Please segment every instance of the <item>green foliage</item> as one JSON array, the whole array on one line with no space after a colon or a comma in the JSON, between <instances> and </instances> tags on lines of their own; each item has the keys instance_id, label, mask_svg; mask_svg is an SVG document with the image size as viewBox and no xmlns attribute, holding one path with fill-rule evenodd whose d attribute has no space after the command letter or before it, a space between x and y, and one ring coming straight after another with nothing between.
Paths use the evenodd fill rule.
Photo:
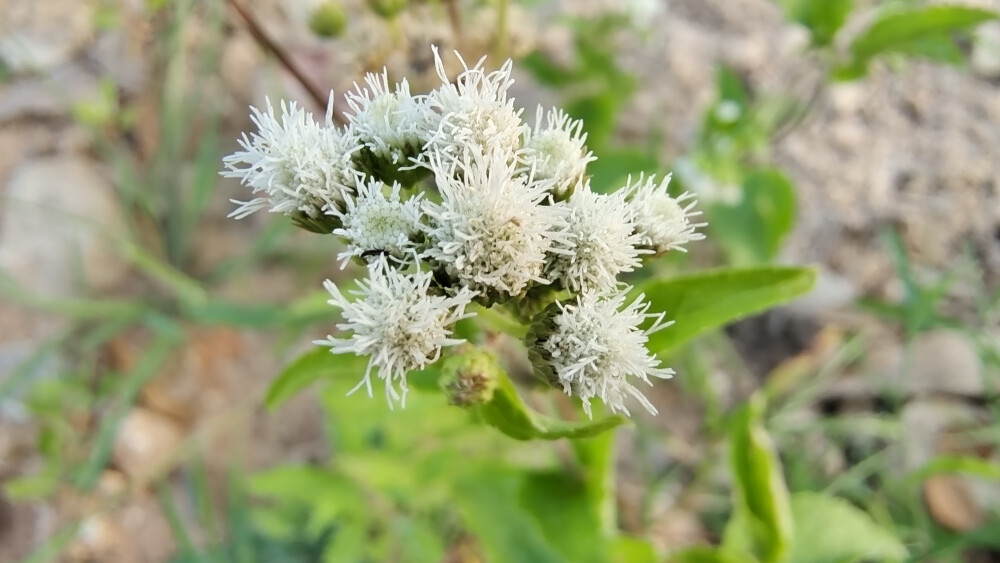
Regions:
<instances>
[{"instance_id":1,"label":"green foliage","mask_svg":"<svg viewBox=\"0 0 1000 563\"><path fill-rule=\"evenodd\" d=\"M870 516L844 500L815 493L797 493L791 496L791 510L795 525L795 537L786 561L798 563L838 563L865 560L890 561L903 561L907 556L907 550L893 533L879 526Z\"/></svg>"},{"instance_id":2,"label":"green foliage","mask_svg":"<svg viewBox=\"0 0 1000 563\"><path fill-rule=\"evenodd\" d=\"M649 349L663 356L671 354L694 337L738 319L788 301L809 291L815 282L815 272L809 268L765 266L740 269L724 269L680 276L670 279L649 281L636 287L633 291L645 293L652 309L666 311L669 316L681 320L677 324L651 335L648 343Z\"/></svg>"},{"instance_id":3,"label":"green foliage","mask_svg":"<svg viewBox=\"0 0 1000 563\"><path fill-rule=\"evenodd\" d=\"M790 233L794 225L796 208L796 199L794 187L789 179L778 169L770 168L752 171L745 177L742 188L742 198L737 205L713 204L707 212L713 218L710 227L713 237L719 240L733 264L747 264L768 262L776 256L786 235Z\"/></svg>"},{"instance_id":4,"label":"green foliage","mask_svg":"<svg viewBox=\"0 0 1000 563\"><path fill-rule=\"evenodd\" d=\"M627 19L620 16L609 15L598 19L574 19L569 22L575 33L576 59L571 67L566 68L546 58L537 52L528 55L521 62L540 83L560 90L565 97L563 107L570 116L584 121L588 137L588 146L599 155L603 154L617 126L619 114L636 89L636 79L617 65L614 35L628 25Z\"/></svg>"},{"instance_id":5,"label":"green foliage","mask_svg":"<svg viewBox=\"0 0 1000 563\"><path fill-rule=\"evenodd\" d=\"M793 536L793 520L787 491L777 453L773 442L763 426L764 400L762 395L756 395L735 414L729 434L730 461L734 476L735 513L726 530L724 546L737 551L755 553L763 563L775 563L784 560Z\"/></svg>"},{"instance_id":6,"label":"green foliage","mask_svg":"<svg viewBox=\"0 0 1000 563\"><path fill-rule=\"evenodd\" d=\"M543 415L532 410L526 405L507 376L501 373L497 388L491 401L484 405L478 406L473 409L483 420L508 436L520 440L542 439L551 440L562 438L589 438L623 424L626 420L620 416L610 416L593 421L573 422L564 421Z\"/></svg>"},{"instance_id":7,"label":"green foliage","mask_svg":"<svg viewBox=\"0 0 1000 563\"><path fill-rule=\"evenodd\" d=\"M926 6L917 6L881 12L865 31L853 39L850 45L850 60L836 71L840 78L857 78L864 75L871 60L878 56L891 53L900 53L931 58L938 61L956 62L956 51L951 34L967 31L981 23L997 19L997 13L989 10L957 5L938 4Z\"/></svg>"},{"instance_id":8,"label":"green foliage","mask_svg":"<svg viewBox=\"0 0 1000 563\"><path fill-rule=\"evenodd\" d=\"M813 46L824 47L830 45L846 20L853 7L853 0L777 0L782 6L788 18L805 26L810 32Z\"/></svg>"}]
</instances>

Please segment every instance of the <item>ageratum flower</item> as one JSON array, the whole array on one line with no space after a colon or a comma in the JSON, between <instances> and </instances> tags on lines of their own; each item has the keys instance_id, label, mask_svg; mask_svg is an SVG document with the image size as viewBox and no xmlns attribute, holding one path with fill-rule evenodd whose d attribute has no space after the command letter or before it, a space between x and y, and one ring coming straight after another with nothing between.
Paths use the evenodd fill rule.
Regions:
<instances>
[{"instance_id":1,"label":"ageratum flower","mask_svg":"<svg viewBox=\"0 0 1000 563\"><path fill-rule=\"evenodd\" d=\"M550 183L515 173L516 163L508 161L505 153L496 150L485 156L471 150L461 159L450 160L432 154L430 162L441 197L441 203L424 202L423 209L429 220L426 232L431 244L424 254L440 265L458 283L479 293L509 297L522 295L532 283L549 284L542 276L548 252L565 252L571 243L565 232L566 227L561 207L540 204L549 196Z\"/></svg>"},{"instance_id":2,"label":"ageratum flower","mask_svg":"<svg viewBox=\"0 0 1000 563\"><path fill-rule=\"evenodd\" d=\"M394 89L390 89L386 69L380 74L367 73L365 80L367 88L355 84L356 91L346 93L347 102L353 113L347 115L358 141L363 144L377 164L392 165L397 168L411 165L411 159L417 156L431 134L430 114L424 96L412 96L406 79L396 85Z\"/></svg>"},{"instance_id":3,"label":"ageratum flower","mask_svg":"<svg viewBox=\"0 0 1000 563\"><path fill-rule=\"evenodd\" d=\"M507 99L507 91L514 81L510 77L512 63L509 59L499 70L488 73L482 68L485 57L470 69L459 55L464 70L453 83L449 81L442 61L435 46L434 51L435 66L443 84L428 95L428 118L433 132L425 147L427 153L457 157L473 153L484 155L497 151L512 159L520 148L525 127L521 119L521 110L515 110L512 99ZM425 154L420 162L427 162Z\"/></svg>"},{"instance_id":4,"label":"ageratum flower","mask_svg":"<svg viewBox=\"0 0 1000 563\"><path fill-rule=\"evenodd\" d=\"M701 211L692 211L696 203L694 194L687 192L676 198L669 195L668 188L672 175L668 175L658 184L653 176L645 177L641 174L633 185L631 176L622 191L628 195L630 204L635 214L635 226L644 246L658 254L673 250L686 251L683 245L705 238L704 234L697 233L696 229L706 226L708 223L692 223L691 219L701 214Z\"/></svg>"},{"instance_id":5,"label":"ageratum flower","mask_svg":"<svg viewBox=\"0 0 1000 563\"><path fill-rule=\"evenodd\" d=\"M346 250L338 255L344 268L351 257L363 257L370 254L386 254L400 262L413 255L413 238L418 235L421 229L420 221L421 217L420 204L423 194L419 193L404 202L400 200L400 185L394 182L387 197L384 182L373 180L366 183L359 182L356 196L345 196L345 212L335 211L343 226L332 233L343 237L347 244Z\"/></svg>"},{"instance_id":6,"label":"ageratum flower","mask_svg":"<svg viewBox=\"0 0 1000 563\"><path fill-rule=\"evenodd\" d=\"M431 290L432 273L423 271L407 274L393 268L385 256L380 256L369 268L369 278L359 281L359 289L348 292L357 299L348 299L329 279L323 284L332 297L327 303L341 309L344 322L335 325L342 331L351 331L351 336L336 339L332 335L314 344L330 347L331 353L350 353L370 356L363 379L347 394L352 394L364 385L369 396L373 395L371 376L373 368L377 368L379 377L385 382L386 397L391 409L397 400L405 406L407 387L406 375L409 371L423 368L439 359L443 347L459 344L465 340L452 338L452 327L458 320L472 316L464 311L475 294L464 287L449 296L437 295Z\"/></svg>"},{"instance_id":7,"label":"ageratum flower","mask_svg":"<svg viewBox=\"0 0 1000 563\"><path fill-rule=\"evenodd\" d=\"M535 126L525 130L523 157L527 168L533 170L536 177L553 181L552 190L557 199L561 199L584 178L587 164L597 159L585 146L587 135L582 131L583 121L573 120L561 109L553 108L548 111L543 122L543 110L540 105L537 109Z\"/></svg>"},{"instance_id":8,"label":"ageratum flower","mask_svg":"<svg viewBox=\"0 0 1000 563\"><path fill-rule=\"evenodd\" d=\"M322 219L328 210L340 208L343 204L345 193L349 193L357 181L357 174L352 164L352 154L358 144L349 136L338 130L332 122L332 96L324 124L315 123L312 114L294 104L282 102L280 119L268 99L266 113L252 106L251 118L258 131L248 136L244 133L239 142L242 150L224 158L223 176L238 179L260 196L248 201L232 200L240 206L230 216L239 219L263 209L293 217L299 216L312 220Z\"/></svg>"},{"instance_id":9,"label":"ageratum flower","mask_svg":"<svg viewBox=\"0 0 1000 563\"><path fill-rule=\"evenodd\" d=\"M587 416L592 416L591 400L597 398L604 402L612 412L630 413L625 404L629 397L635 398L650 414L656 414L656 409L631 381L632 377L650 386L650 378L670 378L674 373L673 369L659 367L661 362L645 348L649 335L673 323L663 321L663 314L648 314L649 305L642 295L623 308L626 297L625 292L588 292L578 296L574 302L558 305L558 311L551 320L551 330L539 338L537 345L565 393L580 397ZM648 329L639 328L648 319L655 319Z\"/></svg>"},{"instance_id":10,"label":"ageratum flower","mask_svg":"<svg viewBox=\"0 0 1000 563\"><path fill-rule=\"evenodd\" d=\"M614 289L618 284L617 276L623 272L630 272L642 265L638 255L652 251L636 248L643 241L634 228L633 208L627 204L621 192L605 195L590 191L589 184L585 183L574 190L573 194L566 202L558 205L566 209L567 233L572 237L571 252L564 254L553 254L547 266L546 275L549 279L560 280L563 287L575 292Z\"/></svg>"}]
</instances>

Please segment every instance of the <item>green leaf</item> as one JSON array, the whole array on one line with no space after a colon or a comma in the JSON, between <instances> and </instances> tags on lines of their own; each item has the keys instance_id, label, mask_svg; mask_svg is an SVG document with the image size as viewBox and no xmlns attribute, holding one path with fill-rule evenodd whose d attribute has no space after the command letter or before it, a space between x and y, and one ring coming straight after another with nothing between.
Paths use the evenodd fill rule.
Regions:
<instances>
[{"instance_id":1,"label":"green leaf","mask_svg":"<svg viewBox=\"0 0 1000 563\"><path fill-rule=\"evenodd\" d=\"M580 563L600 563L608 561L608 537L602 532L599 520L588 500L587 483L561 471L527 473L520 490L520 504L532 515L538 528L554 548L569 561Z\"/></svg>"},{"instance_id":2,"label":"green leaf","mask_svg":"<svg viewBox=\"0 0 1000 563\"><path fill-rule=\"evenodd\" d=\"M912 482L919 482L933 475L942 474L964 474L989 480L1000 481L1000 464L979 458L966 456L945 456L941 455L934 458L922 467L906 476L906 480Z\"/></svg>"},{"instance_id":3,"label":"green leaf","mask_svg":"<svg viewBox=\"0 0 1000 563\"><path fill-rule=\"evenodd\" d=\"M338 375L360 378L367 363L367 357L345 354L333 354L326 348L317 348L298 358L282 371L269 388L265 400L265 404L271 411L309 385L322 378Z\"/></svg>"},{"instance_id":4,"label":"green leaf","mask_svg":"<svg viewBox=\"0 0 1000 563\"><path fill-rule=\"evenodd\" d=\"M668 563L756 563L756 559L748 554L722 548L698 546L686 549L671 555L667 560Z\"/></svg>"},{"instance_id":5,"label":"green leaf","mask_svg":"<svg viewBox=\"0 0 1000 563\"><path fill-rule=\"evenodd\" d=\"M709 209L711 230L719 238L734 264L760 263L772 260L777 254L784 238L794 226L796 207L795 188L785 175L777 169L762 169L750 173L744 180L742 201L735 206L716 204Z\"/></svg>"},{"instance_id":6,"label":"green leaf","mask_svg":"<svg viewBox=\"0 0 1000 563\"><path fill-rule=\"evenodd\" d=\"M810 30L813 45L824 46L831 44L836 34L842 27L853 7L853 0L778 0L783 6L788 18L801 24Z\"/></svg>"},{"instance_id":7,"label":"green leaf","mask_svg":"<svg viewBox=\"0 0 1000 563\"><path fill-rule=\"evenodd\" d=\"M677 319L675 324L650 336L648 348L661 356L670 354L696 336L749 315L788 301L808 292L815 282L815 272L810 268L763 266L743 269L723 269L666 279L653 280L638 287L633 291L645 293L653 311L665 311L669 317Z\"/></svg>"},{"instance_id":8,"label":"green leaf","mask_svg":"<svg viewBox=\"0 0 1000 563\"><path fill-rule=\"evenodd\" d=\"M655 546L648 540L629 536L619 536L615 541L613 548L612 561L615 563L656 563L660 560L657 554Z\"/></svg>"},{"instance_id":9,"label":"green leaf","mask_svg":"<svg viewBox=\"0 0 1000 563\"><path fill-rule=\"evenodd\" d=\"M480 415L481 419L510 437L520 440L542 439L551 440L562 438L570 438L575 439L593 437L618 426L626 421L622 416L609 416L601 419L578 422L565 421L550 417L534 411L527 406L506 374L501 371L497 387L492 398L488 403L474 407L473 410Z\"/></svg>"},{"instance_id":10,"label":"green leaf","mask_svg":"<svg viewBox=\"0 0 1000 563\"><path fill-rule=\"evenodd\" d=\"M928 36L939 36L967 29L983 22L997 18L997 12L964 6L939 4L897 11L884 12L863 32L852 41L850 48L853 66L863 69L874 56L889 52L912 52L914 43L926 40Z\"/></svg>"},{"instance_id":11,"label":"green leaf","mask_svg":"<svg viewBox=\"0 0 1000 563\"><path fill-rule=\"evenodd\" d=\"M736 551L745 551L747 539L752 552L756 553L764 563L782 562L792 540L793 524L787 489L774 443L761 422L765 408L763 396L757 393L737 412L730 428L730 461L734 478L734 493L736 500L734 520L727 527L723 546Z\"/></svg>"},{"instance_id":12,"label":"green leaf","mask_svg":"<svg viewBox=\"0 0 1000 563\"><path fill-rule=\"evenodd\" d=\"M787 559L796 563L837 563L863 560L878 561L900 561L908 556L906 548L894 534L878 525L869 515L842 499L817 493L804 492L792 495L791 508L796 528L796 535Z\"/></svg>"},{"instance_id":13,"label":"green leaf","mask_svg":"<svg viewBox=\"0 0 1000 563\"><path fill-rule=\"evenodd\" d=\"M469 477L463 478L457 485L454 497L465 524L477 536L487 561L504 562L560 563L568 563L572 560L563 558L548 542L532 517L516 503L519 480L513 472L497 469L484 469Z\"/></svg>"}]
</instances>

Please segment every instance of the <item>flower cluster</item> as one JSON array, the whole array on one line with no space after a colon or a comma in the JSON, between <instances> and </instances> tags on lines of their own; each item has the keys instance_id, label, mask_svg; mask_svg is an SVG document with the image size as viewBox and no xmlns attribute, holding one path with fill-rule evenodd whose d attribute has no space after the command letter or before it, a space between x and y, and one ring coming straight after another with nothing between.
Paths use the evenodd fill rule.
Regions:
<instances>
[{"instance_id":1,"label":"flower cluster","mask_svg":"<svg viewBox=\"0 0 1000 563\"><path fill-rule=\"evenodd\" d=\"M628 414L626 400L634 400L653 414L654 407L634 384L672 376L645 347L650 334L671 324L651 312L643 295L627 303L628 288L618 277L642 266L644 260L701 239L692 195L673 196L668 191L669 179L641 176L611 194L592 191L586 166L596 158L587 150L583 124L558 109L537 109L534 127L527 124L509 96L511 61L489 73L481 60L471 67L458 57L464 70L451 81L435 48L434 61L442 86L426 95L412 95L406 80L391 86L386 72L370 75L348 95L347 126L334 126L330 107L322 123L294 104L281 104L280 116L268 102L266 111L252 110L257 132L240 140L241 150L225 158L224 175L238 179L255 194L231 214L239 219L262 209L285 215L307 230L339 236L346 248L338 257L343 267L352 260L367 264L367 278L346 295L330 280L325 285L343 318L340 335L316 342L334 352L370 356L368 367L360 384L372 396L372 373L383 379L388 403L405 402L407 373L438 361L444 348L463 342L453 333L456 322L472 315L474 306L505 308L532 326L526 344L538 370L555 386L580 398L588 415L595 397L614 411Z\"/></svg>"}]
</instances>

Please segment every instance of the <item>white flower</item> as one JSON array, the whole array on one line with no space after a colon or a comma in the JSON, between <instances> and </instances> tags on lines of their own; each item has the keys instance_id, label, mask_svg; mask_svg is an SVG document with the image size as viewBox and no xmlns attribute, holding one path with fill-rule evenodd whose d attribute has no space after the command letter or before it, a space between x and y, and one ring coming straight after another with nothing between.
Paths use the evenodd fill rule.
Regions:
<instances>
[{"instance_id":1,"label":"white flower","mask_svg":"<svg viewBox=\"0 0 1000 563\"><path fill-rule=\"evenodd\" d=\"M440 204L424 201L424 211L430 220L427 232L431 244L425 255L446 267L447 273L467 287L485 294L491 291L512 296L521 295L531 283L549 283L542 275L547 253L559 251L556 245L567 248L571 243L566 235L562 209L552 205L541 205L552 183L515 174L516 163L508 161L504 153L496 151L487 156L471 150L461 160L442 161L438 155L431 155L430 167L435 173L436 184L442 199Z\"/></svg>"},{"instance_id":2,"label":"white flower","mask_svg":"<svg viewBox=\"0 0 1000 563\"><path fill-rule=\"evenodd\" d=\"M554 108L545 114L545 121L543 126L543 108L539 106L536 113L536 123L533 129L526 129L524 144L523 157L527 166L534 169L536 177L554 180L553 193L560 197L582 180L588 163L597 159L585 148L586 134L582 132L583 123L579 120L572 120L563 110Z\"/></svg>"},{"instance_id":3,"label":"white flower","mask_svg":"<svg viewBox=\"0 0 1000 563\"><path fill-rule=\"evenodd\" d=\"M388 254L398 260L402 260L408 256L413 247L412 238L420 232L420 202L423 194L420 193L404 202L400 201L400 187L398 183L393 183L388 198L384 192L385 184L377 180L373 180L366 183L358 181L357 196L345 198L346 211L342 212L338 210L333 213L341 219L342 227L334 230L333 234L344 237L347 241L347 249L338 255L344 268L352 256L362 257L369 253Z\"/></svg>"},{"instance_id":4,"label":"white flower","mask_svg":"<svg viewBox=\"0 0 1000 563\"><path fill-rule=\"evenodd\" d=\"M633 210L626 202L622 192L606 195L594 193L585 182L578 186L566 202L558 205L565 207L569 233L572 237L571 253L553 255L546 270L547 278L561 280L563 287L575 292L612 289L618 285L617 277L620 272L630 272L642 265L638 255L652 251L637 248L643 240L634 230Z\"/></svg>"},{"instance_id":5,"label":"white flower","mask_svg":"<svg viewBox=\"0 0 1000 563\"><path fill-rule=\"evenodd\" d=\"M705 235L695 232L697 228L704 227L706 223L692 223L691 219L702 212L692 210L696 204L694 193L687 192L676 198L669 195L668 190L671 175L667 175L658 185L653 176L646 178L641 174L634 185L630 176L624 191L630 195L630 204L635 213L635 225L644 245L659 253L674 250L686 252L684 245L690 242L704 239Z\"/></svg>"},{"instance_id":6,"label":"white flower","mask_svg":"<svg viewBox=\"0 0 1000 563\"><path fill-rule=\"evenodd\" d=\"M577 297L576 303L559 304L560 312L553 318L554 330L538 342L564 391L581 398L585 412L592 417L591 399L598 397L614 412L629 414L624 402L628 396L634 397L650 414L656 414L656 409L640 391L628 380L632 376L651 386L650 378L670 378L674 373L672 369L659 367L660 361L645 348L649 335L671 324L663 321L663 314L646 314L649 307L642 294L622 310L626 293L588 292ZM648 329L643 330L639 327L646 319L656 319Z\"/></svg>"},{"instance_id":7,"label":"white flower","mask_svg":"<svg viewBox=\"0 0 1000 563\"><path fill-rule=\"evenodd\" d=\"M332 353L351 353L371 356L362 381L347 394L353 393L363 386L367 389L369 397L373 395L371 377L372 368L377 367L379 377L385 381L386 396L390 409L398 399L404 406L407 389L406 374L412 370L421 369L438 360L443 347L456 345L464 341L451 337L453 324L459 320L471 316L463 311L475 294L464 288L451 296L433 295L430 288L432 277L431 272L402 273L392 268L383 255L370 267L368 279L359 281L359 289L349 292L356 300L350 301L329 279L323 284L332 296L328 303L341 309L344 322L336 325L339 330L352 332L350 337L337 339L331 336L313 343L330 347ZM394 388L398 382L401 394Z\"/></svg>"},{"instance_id":8,"label":"white flower","mask_svg":"<svg viewBox=\"0 0 1000 563\"><path fill-rule=\"evenodd\" d=\"M443 155L461 156L467 152L485 153L500 151L513 158L520 148L522 135L525 128L520 116L522 110L515 110L512 99L508 100L507 91L513 81L510 77L512 63L509 59L499 70L489 73L482 69L484 58L471 68L459 57L464 69L452 84L446 74L442 60L434 46L435 67L444 84L428 96L428 104L432 111L428 114L433 133L424 149Z\"/></svg>"},{"instance_id":9,"label":"white flower","mask_svg":"<svg viewBox=\"0 0 1000 563\"><path fill-rule=\"evenodd\" d=\"M367 89L355 83L356 92L347 92L347 102L353 111L348 117L358 138L376 157L387 159L394 164L408 164L409 157L417 155L429 136L428 110L423 96L412 96L406 79L396 85L395 90L390 90L386 69L380 74L366 74Z\"/></svg>"},{"instance_id":10,"label":"white flower","mask_svg":"<svg viewBox=\"0 0 1000 563\"><path fill-rule=\"evenodd\" d=\"M343 204L344 191L355 185L356 173L351 163L351 154L356 147L356 142L336 129L332 122L332 96L324 125L316 123L311 114L294 103L281 103L280 121L268 99L266 113L252 106L251 118L258 130L249 137L245 133L239 143L243 149L224 158L223 176L240 179L241 183L252 188L252 194L265 194L249 201L232 200L240 206L229 216L243 218L261 209L270 208L270 211L291 216L300 212L313 219L323 216L326 210Z\"/></svg>"}]
</instances>

